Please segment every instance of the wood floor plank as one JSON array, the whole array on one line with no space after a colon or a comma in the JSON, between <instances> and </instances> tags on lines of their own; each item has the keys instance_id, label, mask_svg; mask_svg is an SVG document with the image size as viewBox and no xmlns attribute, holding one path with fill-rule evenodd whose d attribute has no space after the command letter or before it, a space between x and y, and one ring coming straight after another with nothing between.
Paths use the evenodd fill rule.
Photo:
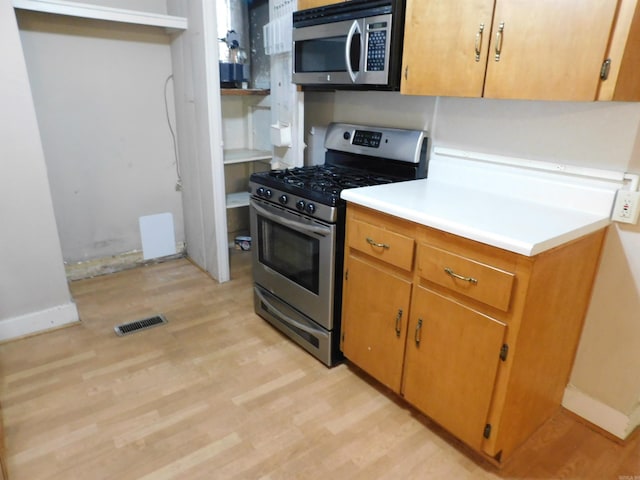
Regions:
<instances>
[{"instance_id":1,"label":"wood floor plank","mask_svg":"<svg viewBox=\"0 0 640 480\"><path fill-rule=\"evenodd\" d=\"M432 479L563 478L620 480L624 475L640 478L640 453L638 435L625 444L611 440L561 409L500 469L487 462L354 367L344 363L329 370L253 313L250 251L232 255L232 281L220 285L187 260L180 259L70 283L82 320L78 325L0 344L0 398L4 421L9 472L11 480L268 479ZM114 335L114 325L160 313L167 317L168 324L122 337Z\"/></svg>"}]
</instances>

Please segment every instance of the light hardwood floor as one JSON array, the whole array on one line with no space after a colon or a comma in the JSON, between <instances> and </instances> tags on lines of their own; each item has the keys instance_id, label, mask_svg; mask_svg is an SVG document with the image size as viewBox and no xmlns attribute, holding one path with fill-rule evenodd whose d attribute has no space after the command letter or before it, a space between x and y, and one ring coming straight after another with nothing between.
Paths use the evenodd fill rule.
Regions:
<instances>
[{"instance_id":1,"label":"light hardwood floor","mask_svg":"<svg viewBox=\"0 0 640 480\"><path fill-rule=\"evenodd\" d=\"M72 283L71 288L82 319L80 324L0 345L1 404L4 419L9 472L11 480L176 479L432 479L547 478L640 479L640 451L638 438L623 445L601 435L562 410L499 470L474 454L346 363L329 370L253 314L249 252L232 254L232 281L219 285L187 260L181 259ZM158 313L166 314L169 324L117 338L113 326Z\"/></svg>"}]
</instances>

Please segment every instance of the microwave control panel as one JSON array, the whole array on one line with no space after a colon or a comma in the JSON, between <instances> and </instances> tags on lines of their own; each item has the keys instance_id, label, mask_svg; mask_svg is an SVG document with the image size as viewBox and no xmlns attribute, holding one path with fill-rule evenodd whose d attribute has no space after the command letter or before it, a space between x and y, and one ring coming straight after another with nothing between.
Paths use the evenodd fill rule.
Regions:
<instances>
[{"instance_id":1,"label":"microwave control panel","mask_svg":"<svg viewBox=\"0 0 640 480\"><path fill-rule=\"evenodd\" d=\"M367 59L366 71L384 71L385 67L388 26L387 22L376 22L367 25Z\"/></svg>"}]
</instances>

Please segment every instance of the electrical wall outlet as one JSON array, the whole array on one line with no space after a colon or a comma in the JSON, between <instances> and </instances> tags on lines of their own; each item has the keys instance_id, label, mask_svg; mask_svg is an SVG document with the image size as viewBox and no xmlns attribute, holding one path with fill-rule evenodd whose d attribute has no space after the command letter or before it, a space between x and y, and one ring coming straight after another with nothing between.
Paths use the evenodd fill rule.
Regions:
<instances>
[{"instance_id":1,"label":"electrical wall outlet","mask_svg":"<svg viewBox=\"0 0 640 480\"><path fill-rule=\"evenodd\" d=\"M636 191L622 190L618 190L617 193L611 218L614 221L635 224L637 223L640 211L640 192Z\"/></svg>"}]
</instances>

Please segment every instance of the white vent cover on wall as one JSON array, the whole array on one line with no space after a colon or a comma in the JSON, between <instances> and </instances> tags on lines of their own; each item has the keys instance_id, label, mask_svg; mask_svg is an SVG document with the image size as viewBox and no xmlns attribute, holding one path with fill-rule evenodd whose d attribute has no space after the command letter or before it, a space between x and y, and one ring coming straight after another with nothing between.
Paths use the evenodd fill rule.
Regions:
<instances>
[{"instance_id":1,"label":"white vent cover on wall","mask_svg":"<svg viewBox=\"0 0 640 480\"><path fill-rule=\"evenodd\" d=\"M139 217L139 225L141 237L143 256L144 260L167 256L176 254L175 232L174 227L173 217L171 213L163 213L159 214Z\"/></svg>"}]
</instances>

